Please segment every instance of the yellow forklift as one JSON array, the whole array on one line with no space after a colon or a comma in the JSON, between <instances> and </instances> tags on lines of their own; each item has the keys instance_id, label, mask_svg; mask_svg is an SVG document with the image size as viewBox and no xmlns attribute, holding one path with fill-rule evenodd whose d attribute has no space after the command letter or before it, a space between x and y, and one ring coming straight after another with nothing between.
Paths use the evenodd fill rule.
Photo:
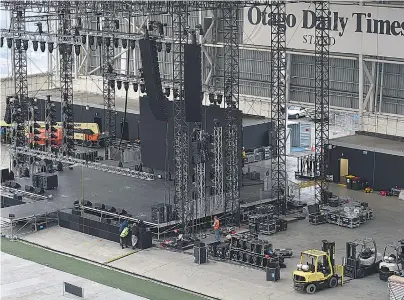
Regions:
<instances>
[{"instance_id":1,"label":"yellow forklift","mask_svg":"<svg viewBox=\"0 0 404 300\"><path fill-rule=\"evenodd\" d=\"M326 240L322 240L322 250L306 250L301 253L300 263L297 265L297 269L293 273L294 290L305 292L309 294L313 294L317 291L326 288L333 288L343 284L344 278L344 269L342 265L335 265L335 242L330 242Z\"/></svg>"}]
</instances>

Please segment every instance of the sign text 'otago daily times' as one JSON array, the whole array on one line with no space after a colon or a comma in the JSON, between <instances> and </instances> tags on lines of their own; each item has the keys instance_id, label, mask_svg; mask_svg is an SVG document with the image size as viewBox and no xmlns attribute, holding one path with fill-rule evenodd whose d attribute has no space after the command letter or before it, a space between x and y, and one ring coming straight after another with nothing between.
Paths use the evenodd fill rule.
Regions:
<instances>
[{"instance_id":1,"label":"sign text 'otago daily times'","mask_svg":"<svg viewBox=\"0 0 404 300\"><path fill-rule=\"evenodd\" d=\"M404 9L369 6L347 5L331 5L329 17L326 24L330 36L329 41L331 51L337 53L360 54L404 59ZM315 28L322 25L316 19L314 5L303 3L287 3L286 8L285 23L286 21L287 48L298 50L314 50L315 38ZM269 46L271 42L271 15L270 8L265 6L251 6L244 9L244 34L243 39L245 44L262 45Z\"/></svg>"}]
</instances>

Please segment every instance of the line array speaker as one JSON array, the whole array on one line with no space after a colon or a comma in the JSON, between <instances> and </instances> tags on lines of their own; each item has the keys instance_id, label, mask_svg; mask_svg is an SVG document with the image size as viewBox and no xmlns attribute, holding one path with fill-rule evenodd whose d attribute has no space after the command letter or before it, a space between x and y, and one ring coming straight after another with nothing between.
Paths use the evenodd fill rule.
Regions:
<instances>
[{"instance_id":1,"label":"line array speaker","mask_svg":"<svg viewBox=\"0 0 404 300\"><path fill-rule=\"evenodd\" d=\"M202 86L201 63L201 49L200 45L194 44L185 44L184 47L184 81L185 103L185 113L187 122L202 122Z\"/></svg>"},{"instance_id":2,"label":"line array speaker","mask_svg":"<svg viewBox=\"0 0 404 300\"><path fill-rule=\"evenodd\" d=\"M141 56L143 69L143 73L145 85L150 107L153 114L156 119L160 121L167 121L168 118L165 106L165 97L163 94L161 81L158 60L156 41L147 39L143 39L139 41L139 45Z\"/></svg>"}]
</instances>

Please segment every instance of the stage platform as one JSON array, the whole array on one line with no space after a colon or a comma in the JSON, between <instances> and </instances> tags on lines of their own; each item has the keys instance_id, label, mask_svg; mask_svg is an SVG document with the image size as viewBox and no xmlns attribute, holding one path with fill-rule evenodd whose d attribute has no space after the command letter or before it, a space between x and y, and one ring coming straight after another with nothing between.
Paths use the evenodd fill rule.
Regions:
<instances>
[{"instance_id":1,"label":"stage platform","mask_svg":"<svg viewBox=\"0 0 404 300\"><path fill-rule=\"evenodd\" d=\"M24 218L36 215L42 215L59 210L65 210L73 208L74 201L83 199L95 203L100 203L125 210L136 219L140 219L148 222L152 222L151 215L151 207L156 204L161 203L173 203L174 189L174 185L173 181L166 181L162 179L157 179L153 181L140 180L133 178L86 168L78 167L73 167L73 170L66 169L58 174L59 187L54 190L47 190L45 196L51 196L49 201L38 201L34 203L28 203L2 209L1 214L2 218L8 218L9 214L15 214L16 219ZM242 187L240 194L243 203L249 203L264 199L260 190L264 184ZM32 178L21 178L16 180L21 184L21 190L26 185L32 185Z\"/></svg>"}]
</instances>

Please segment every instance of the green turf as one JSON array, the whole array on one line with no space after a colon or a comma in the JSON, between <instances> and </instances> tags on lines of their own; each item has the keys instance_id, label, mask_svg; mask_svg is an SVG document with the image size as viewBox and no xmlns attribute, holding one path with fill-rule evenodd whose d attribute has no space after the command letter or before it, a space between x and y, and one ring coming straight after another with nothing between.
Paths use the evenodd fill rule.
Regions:
<instances>
[{"instance_id":1,"label":"green turf","mask_svg":"<svg viewBox=\"0 0 404 300\"><path fill-rule=\"evenodd\" d=\"M5 238L1 238L1 251L24 259L28 260L65 272L105 285L122 290L126 292L153 300L194 300L203 298L198 296L143 279L138 278L113 270L108 269L67 256L53 252L37 247L18 241L11 241Z\"/></svg>"}]
</instances>

